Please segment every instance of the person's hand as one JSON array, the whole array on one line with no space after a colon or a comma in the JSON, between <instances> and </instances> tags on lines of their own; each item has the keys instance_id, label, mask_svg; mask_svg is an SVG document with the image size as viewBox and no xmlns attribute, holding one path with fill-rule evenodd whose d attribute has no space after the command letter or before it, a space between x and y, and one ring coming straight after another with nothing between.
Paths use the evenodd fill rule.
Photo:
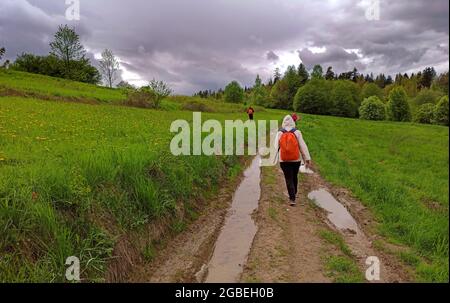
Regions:
<instances>
[{"instance_id":1,"label":"person's hand","mask_svg":"<svg viewBox=\"0 0 450 303\"><path fill-rule=\"evenodd\" d=\"M305 163L305 167L308 169L312 168L311 167L311 160L306 160Z\"/></svg>"}]
</instances>

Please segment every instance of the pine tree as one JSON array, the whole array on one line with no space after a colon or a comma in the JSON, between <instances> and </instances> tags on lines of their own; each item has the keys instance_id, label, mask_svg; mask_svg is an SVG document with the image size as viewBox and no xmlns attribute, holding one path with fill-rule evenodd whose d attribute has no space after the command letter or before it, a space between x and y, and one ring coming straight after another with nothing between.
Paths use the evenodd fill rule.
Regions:
<instances>
[{"instance_id":1,"label":"pine tree","mask_svg":"<svg viewBox=\"0 0 450 303\"><path fill-rule=\"evenodd\" d=\"M275 83L278 82L281 78L281 76L280 69L277 67L274 72L273 83L273 84L277 84Z\"/></svg>"},{"instance_id":2,"label":"pine tree","mask_svg":"<svg viewBox=\"0 0 450 303\"><path fill-rule=\"evenodd\" d=\"M421 87L431 88L430 87L433 81L436 76L436 72L434 68L432 67L428 67L424 69L422 75L420 79L420 83Z\"/></svg>"},{"instance_id":3,"label":"pine tree","mask_svg":"<svg viewBox=\"0 0 450 303\"><path fill-rule=\"evenodd\" d=\"M297 71L300 81L301 85L304 85L309 79L309 74L304 64L302 63L301 63L298 68L298 71Z\"/></svg>"},{"instance_id":4,"label":"pine tree","mask_svg":"<svg viewBox=\"0 0 450 303\"><path fill-rule=\"evenodd\" d=\"M327 69L325 76L325 79L328 80L333 80L335 78L335 74L333 70L332 71L332 66L329 66Z\"/></svg>"},{"instance_id":5,"label":"pine tree","mask_svg":"<svg viewBox=\"0 0 450 303\"><path fill-rule=\"evenodd\" d=\"M358 71L356 67L354 67L353 71L351 73L350 80L353 80L351 81L356 82L358 77L359 76Z\"/></svg>"},{"instance_id":6,"label":"pine tree","mask_svg":"<svg viewBox=\"0 0 450 303\"><path fill-rule=\"evenodd\" d=\"M283 81L285 81L288 91L288 99L292 102L297 91L301 85L300 78L294 65L291 66L288 66L284 76Z\"/></svg>"}]
</instances>

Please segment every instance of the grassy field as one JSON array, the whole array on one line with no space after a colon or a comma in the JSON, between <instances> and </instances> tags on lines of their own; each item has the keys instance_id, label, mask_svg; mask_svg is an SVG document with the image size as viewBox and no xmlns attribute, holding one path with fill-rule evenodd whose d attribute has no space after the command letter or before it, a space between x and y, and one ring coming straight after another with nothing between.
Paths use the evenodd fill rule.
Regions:
<instances>
[{"instance_id":1,"label":"grassy field","mask_svg":"<svg viewBox=\"0 0 450 303\"><path fill-rule=\"evenodd\" d=\"M202 197L204 189L217 187L219 181L238 165L237 157L173 157L168 148L171 137L169 130L171 121L181 118L192 120L191 112L167 111L154 111L103 105L91 105L5 97L0 99L0 226L6 231L1 239L0 280L63 281L62 276L65 258L72 255L87 257L81 263L92 270L84 276L92 279L100 279L104 270L103 266L113 246L114 238L124 231L138 228L155 219L176 215L179 208L189 210L190 202ZM117 227L118 232L109 235L95 219L105 216L113 218L111 224ZM225 115L211 114L215 118L224 120Z\"/></svg>"},{"instance_id":2,"label":"grassy field","mask_svg":"<svg viewBox=\"0 0 450 303\"><path fill-rule=\"evenodd\" d=\"M406 244L414 249L415 257L424 257L413 262L417 269L417 279L425 281L448 281L448 235L449 231L448 210L448 185L449 180L448 169L449 154L448 137L448 128L444 127L392 122L374 122L332 117L305 116L301 128L312 152L313 158L319 165L321 174L329 181L348 188L372 210L380 223L380 232L395 242Z\"/></svg>"},{"instance_id":3,"label":"grassy field","mask_svg":"<svg viewBox=\"0 0 450 303\"><path fill-rule=\"evenodd\" d=\"M73 100L100 101L98 102L113 103L118 102L126 99L124 91L106 88L68 80L59 78L55 78L42 75L32 74L21 72L4 70L0 70L0 94L7 89L15 90L15 91L26 94L35 94L42 98L47 97L56 97L65 98Z\"/></svg>"},{"instance_id":4,"label":"grassy field","mask_svg":"<svg viewBox=\"0 0 450 303\"><path fill-rule=\"evenodd\" d=\"M177 227L185 217L180 212L195 215L197 201L216 189L224 178L237 175L241 168L237 157L173 157L168 149L172 134L168 130L172 121L178 119L192 120L192 113L186 109L194 110L199 103L203 104L205 119L212 118L220 120L245 118L244 106L184 97L173 97L163 101L162 111L114 106L125 98L123 91L104 88L36 75L0 72L0 113L0 226L2 233L0 240L0 281L64 281L65 259L72 255L81 256L83 278L93 281L102 281L106 266L118 237L127 232L144 228L149 223L164 217L175 218ZM411 252L402 259L415 266L418 281L448 281L448 128L407 123L373 122L331 117L304 115L300 127L322 175L331 182L348 188L371 209L380 223L379 232L391 241L410 246ZM7 96L8 89L34 95L60 96L72 101L85 98L99 101L96 105L49 101L21 96ZM257 108L257 119L282 119L284 112Z\"/></svg>"},{"instance_id":5,"label":"grassy field","mask_svg":"<svg viewBox=\"0 0 450 303\"><path fill-rule=\"evenodd\" d=\"M51 100L102 104L121 105L127 98L126 90L117 89L113 89L57 78L47 76L9 70L0 69L0 96L10 96L15 95L21 97L28 97L40 99ZM245 112L246 107L244 104L238 105L212 100L207 100L197 97L175 96L171 96L162 101L161 109L169 111L178 110L186 110L193 111L230 113ZM259 112L266 110L258 106L253 106Z\"/></svg>"}]
</instances>

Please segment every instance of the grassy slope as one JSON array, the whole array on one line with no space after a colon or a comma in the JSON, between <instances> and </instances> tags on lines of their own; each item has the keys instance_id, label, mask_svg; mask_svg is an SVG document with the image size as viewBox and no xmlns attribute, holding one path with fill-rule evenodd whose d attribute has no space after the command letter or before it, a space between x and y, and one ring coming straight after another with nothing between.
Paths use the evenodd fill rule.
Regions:
<instances>
[{"instance_id":1,"label":"grassy slope","mask_svg":"<svg viewBox=\"0 0 450 303\"><path fill-rule=\"evenodd\" d=\"M89 258L93 257L84 276L93 279L102 277L105 262L118 233L107 231L93 219L106 213L113 218L114 224L122 232L139 228L159 216L174 216L180 205L186 209L193 208L189 201L202 195L205 181L213 187L229 167L234 173L238 168L235 158L188 157L174 158L166 152L171 135L168 131L171 122L179 118L192 119L190 112L178 111L192 98L178 97L164 101L163 106L166 111L145 110L115 106L49 102L19 98L3 97L0 101L0 227L8 232L0 241L0 280L63 281L64 256L81 255L85 268ZM301 128L322 174L330 181L349 188L374 211L381 224L380 231L391 239L414 247L414 261L418 255L427 258L428 262L415 261L419 280L438 281L448 280L448 140L448 128L385 122L371 122L348 119L305 115ZM0 87L10 88L59 96L91 98L111 103L122 100L122 92L58 79L21 73L0 73ZM202 100L208 107L220 112L207 114L205 118L228 119L242 118L241 106ZM258 119L281 119L284 112L267 110L257 114Z\"/></svg>"},{"instance_id":2,"label":"grassy slope","mask_svg":"<svg viewBox=\"0 0 450 303\"><path fill-rule=\"evenodd\" d=\"M111 89L63 79L50 77L42 75L33 74L22 72L0 70L0 90L7 88L26 93L35 93L43 96L47 96L85 99L95 101L107 102L112 103L126 99L124 92L119 90Z\"/></svg>"},{"instance_id":3,"label":"grassy slope","mask_svg":"<svg viewBox=\"0 0 450 303\"><path fill-rule=\"evenodd\" d=\"M2 256L0 263L0 280L63 281L64 260L68 256L86 256L82 261L83 266L87 266L87 262L94 254L94 261L86 275L92 279L101 277L105 259L109 255L114 237L120 235L120 231L109 234L96 223L95 217L112 217L113 225L124 231L136 229L155 219L178 215L178 209L188 209L193 199L203 197L205 188L215 188L228 169L238 166L237 157L173 157L168 150L171 135L169 128L172 121L181 118L193 120L190 112L145 110L105 105L91 105L23 99L15 97L2 97L0 101L0 226L8 231L0 241L0 249ZM223 120L229 115L211 114L208 117ZM24 260L23 252L29 253Z\"/></svg>"},{"instance_id":4,"label":"grassy slope","mask_svg":"<svg viewBox=\"0 0 450 303\"><path fill-rule=\"evenodd\" d=\"M82 101L113 104L119 104L127 98L125 90L113 89L63 79L28 73L9 70L0 69L0 96L5 95L7 96L12 94L8 90L29 95L32 97L47 99L48 98L53 99L57 98L62 100L73 101ZM162 104L162 110L181 110L188 104L194 103L203 105L201 111L230 113L235 112L245 112L245 105L232 104L223 102L215 102L199 98L180 96L172 96L165 99ZM262 107L254 106L257 111L264 111Z\"/></svg>"},{"instance_id":5,"label":"grassy slope","mask_svg":"<svg viewBox=\"0 0 450 303\"><path fill-rule=\"evenodd\" d=\"M321 174L334 183L348 188L373 211L381 223L380 232L394 240L414 248L417 254L430 260L429 264L417 261L418 279L430 281L448 281L448 179L448 128L444 127L388 122L373 122L331 117L306 116L301 125L305 137L310 146L314 159L319 165Z\"/></svg>"}]
</instances>

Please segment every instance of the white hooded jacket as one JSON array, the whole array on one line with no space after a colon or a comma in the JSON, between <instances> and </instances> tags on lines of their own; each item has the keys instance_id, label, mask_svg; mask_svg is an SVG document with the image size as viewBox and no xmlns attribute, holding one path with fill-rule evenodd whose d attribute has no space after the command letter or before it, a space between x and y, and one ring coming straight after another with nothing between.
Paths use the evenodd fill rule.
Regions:
<instances>
[{"instance_id":1,"label":"white hooded jacket","mask_svg":"<svg viewBox=\"0 0 450 303\"><path fill-rule=\"evenodd\" d=\"M288 162L292 162L307 161L311 160L310 154L307 146L304 140L300 131L296 130L294 133L296 136L299 143L300 153L300 158L296 160L289 161L285 161ZM295 128L295 123L291 116L289 115L288 115L284 117L282 124L282 128L286 130L287 131L289 131ZM283 133L279 130L276 135L274 145L276 150L278 151L279 147L279 142ZM280 162L285 162L282 160L280 158Z\"/></svg>"}]
</instances>

